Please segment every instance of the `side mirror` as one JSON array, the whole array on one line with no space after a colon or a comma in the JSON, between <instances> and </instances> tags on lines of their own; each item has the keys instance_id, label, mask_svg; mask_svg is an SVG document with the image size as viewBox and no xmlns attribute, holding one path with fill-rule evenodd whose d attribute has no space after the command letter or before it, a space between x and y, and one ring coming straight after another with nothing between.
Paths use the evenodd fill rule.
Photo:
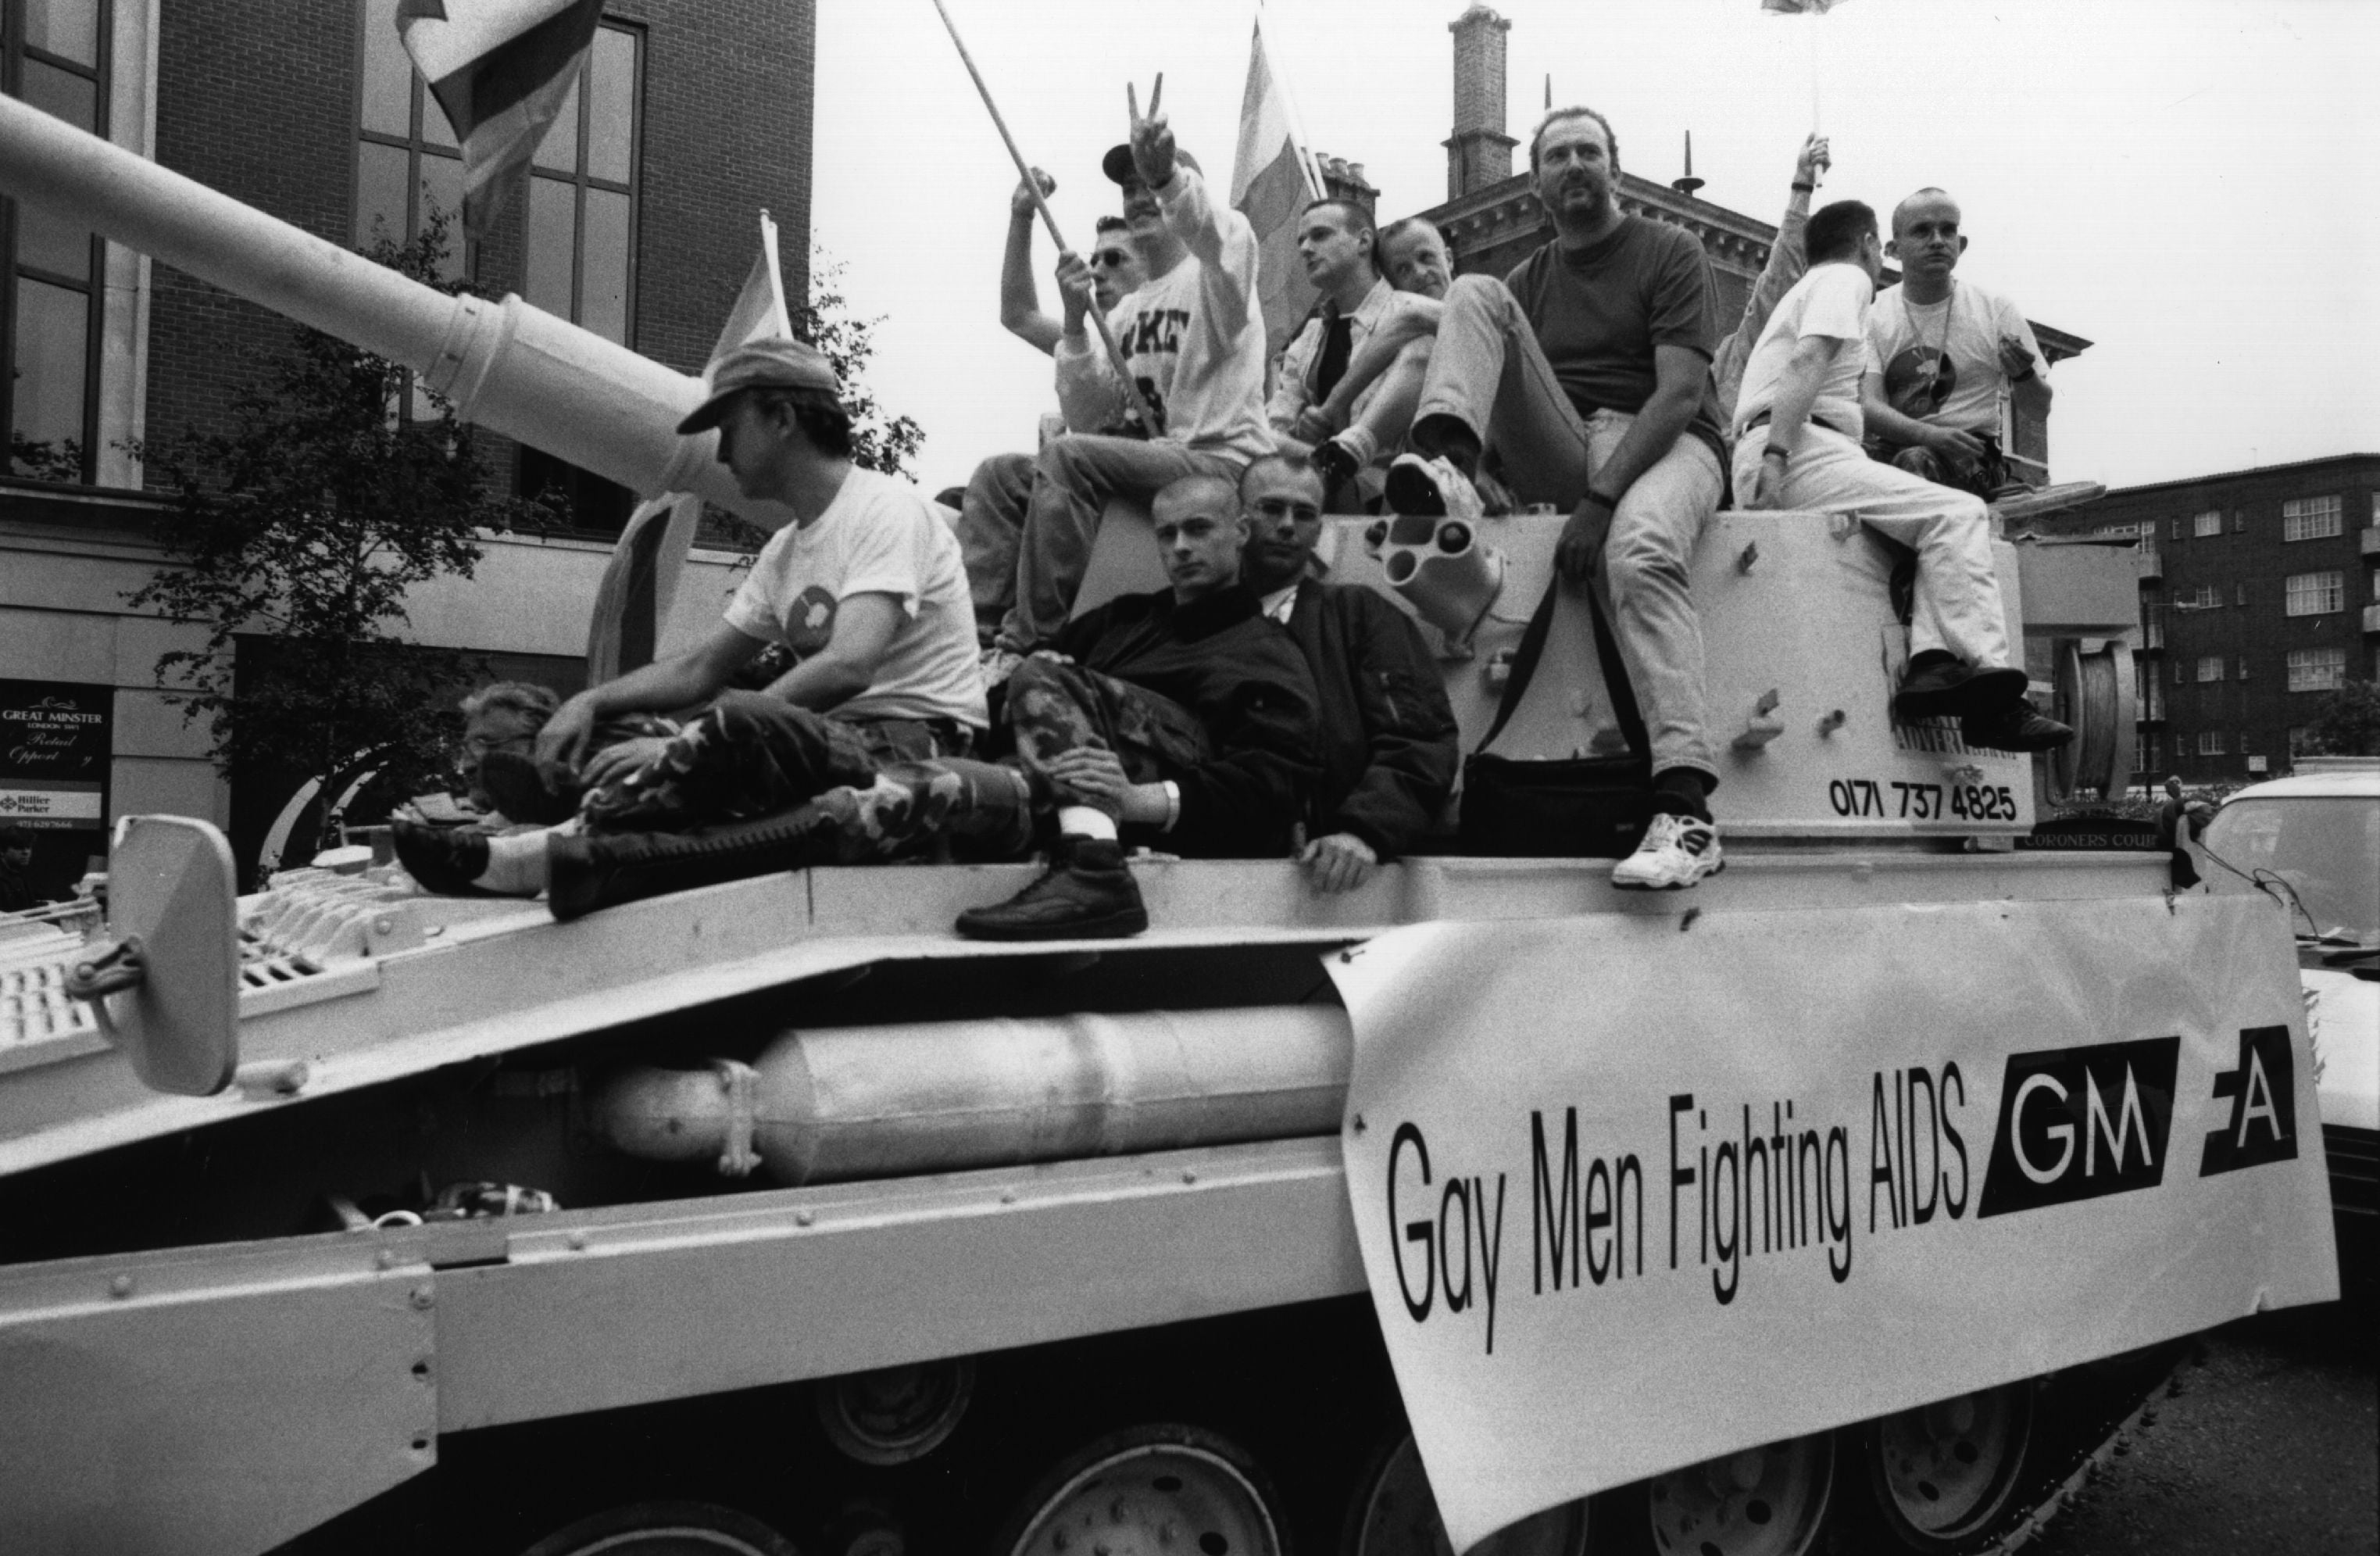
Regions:
<instances>
[{"instance_id":1,"label":"side mirror","mask_svg":"<svg viewBox=\"0 0 2380 1556\"><path fill-rule=\"evenodd\" d=\"M174 815L128 818L111 856L108 940L94 943L68 969L67 991L91 1003L103 1031L124 1052L142 1081L155 1091L191 1096L213 1095L230 1086L237 1069L239 970L235 866L223 833L203 821Z\"/></svg>"}]
</instances>

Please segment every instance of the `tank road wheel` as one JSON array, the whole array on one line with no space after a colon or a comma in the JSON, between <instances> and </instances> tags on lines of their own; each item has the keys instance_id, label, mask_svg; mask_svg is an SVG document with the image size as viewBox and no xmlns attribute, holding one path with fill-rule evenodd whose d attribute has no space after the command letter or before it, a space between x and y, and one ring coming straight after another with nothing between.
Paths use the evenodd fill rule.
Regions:
<instances>
[{"instance_id":1,"label":"tank road wheel","mask_svg":"<svg viewBox=\"0 0 2380 1556\"><path fill-rule=\"evenodd\" d=\"M2034 1385L2022 1381L1932 1404L1878 1419L1861 1428L1856 1440L1866 1463L1876 1531L1907 1550L1944 1556L1978 1548L2007 1507L2022 1478L2031 1440L2034 1408Z\"/></svg>"},{"instance_id":2,"label":"tank road wheel","mask_svg":"<svg viewBox=\"0 0 2380 1556\"><path fill-rule=\"evenodd\" d=\"M880 1466L902 1465L926 1456L951 1436L965 1415L976 1386L976 1366L971 1357L892 1368L830 1380L817 1386L817 1411L822 1429L837 1450L858 1463Z\"/></svg>"},{"instance_id":3,"label":"tank road wheel","mask_svg":"<svg viewBox=\"0 0 2380 1556\"><path fill-rule=\"evenodd\" d=\"M1412 1435L1405 1433L1376 1458L1355 1486L1340 1556L1454 1556ZM1496 1533L1472 1550L1467 1556L1583 1556L1586 1549L1587 1505L1583 1500L1540 1513Z\"/></svg>"},{"instance_id":4,"label":"tank road wheel","mask_svg":"<svg viewBox=\"0 0 2380 1556\"><path fill-rule=\"evenodd\" d=\"M1240 1448L1216 1434L1179 1424L1135 1427L1098 1440L1062 1461L1014 1510L990 1550L997 1556L1282 1556L1282 1524L1260 1473Z\"/></svg>"},{"instance_id":5,"label":"tank road wheel","mask_svg":"<svg viewBox=\"0 0 2380 1556\"><path fill-rule=\"evenodd\" d=\"M728 1508L696 1502L651 1501L619 1507L579 1520L535 1543L522 1556L800 1556L795 1544L757 1520Z\"/></svg>"},{"instance_id":6,"label":"tank road wheel","mask_svg":"<svg viewBox=\"0 0 2380 1556\"><path fill-rule=\"evenodd\" d=\"M1646 1485L1655 1549L1668 1556L1801 1556L1814 1548L1828 1509L1833 1479L1835 1444L1831 1434L1821 1433L1769 1444L1700 1463L1652 1478Z\"/></svg>"}]
</instances>

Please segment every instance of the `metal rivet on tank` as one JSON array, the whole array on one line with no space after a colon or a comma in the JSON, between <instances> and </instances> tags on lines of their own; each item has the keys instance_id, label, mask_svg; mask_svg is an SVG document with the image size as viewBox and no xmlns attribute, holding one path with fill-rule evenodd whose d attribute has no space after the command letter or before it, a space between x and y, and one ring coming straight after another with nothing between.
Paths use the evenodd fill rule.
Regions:
<instances>
[{"instance_id":1,"label":"metal rivet on tank","mask_svg":"<svg viewBox=\"0 0 2380 1556\"><path fill-rule=\"evenodd\" d=\"M373 932L383 936L391 934L395 931L395 919L388 916L380 916L373 920Z\"/></svg>"},{"instance_id":2,"label":"metal rivet on tank","mask_svg":"<svg viewBox=\"0 0 2380 1556\"><path fill-rule=\"evenodd\" d=\"M806 1209L797 1210L795 1217L795 1224L800 1227L808 1227L814 1224L816 1214L811 1210Z\"/></svg>"},{"instance_id":3,"label":"metal rivet on tank","mask_svg":"<svg viewBox=\"0 0 2380 1556\"><path fill-rule=\"evenodd\" d=\"M116 1299L128 1298L134 1292L134 1281L129 1274L119 1274L111 1280L109 1289L110 1296Z\"/></svg>"},{"instance_id":4,"label":"metal rivet on tank","mask_svg":"<svg viewBox=\"0 0 2380 1556\"><path fill-rule=\"evenodd\" d=\"M428 1310L434 1305L434 1294L429 1287L417 1287L409 1295L408 1299L411 1306L418 1310Z\"/></svg>"},{"instance_id":5,"label":"metal rivet on tank","mask_svg":"<svg viewBox=\"0 0 2380 1556\"><path fill-rule=\"evenodd\" d=\"M1002 1190L1000 1196L1000 1203L1006 1205L1014 1205L1017 1201L1017 1193L1013 1189Z\"/></svg>"},{"instance_id":6,"label":"metal rivet on tank","mask_svg":"<svg viewBox=\"0 0 2380 1556\"><path fill-rule=\"evenodd\" d=\"M377 1269L384 1270L393 1267L395 1263L395 1256L393 1250L383 1247L377 1250L374 1257L374 1262Z\"/></svg>"},{"instance_id":7,"label":"metal rivet on tank","mask_svg":"<svg viewBox=\"0 0 2380 1556\"><path fill-rule=\"evenodd\" d=\"M1199 1179L1196 1169L1185 1169L1182 1172L1182 1181L1186 1185L1196 1185Z\"/></svg>"},{"instance_id":8,"label":"metal rivet on tank","mask_svg":"<svg viewBox=\"0 0 2380 1556\"><path fill-rule=\"evenodd\" d=\"M588 1246L588 1239L585 1232L574 1231L567 1235L567 1246L573 1251L584 1251Z\"/></svg>"}]
</instances>

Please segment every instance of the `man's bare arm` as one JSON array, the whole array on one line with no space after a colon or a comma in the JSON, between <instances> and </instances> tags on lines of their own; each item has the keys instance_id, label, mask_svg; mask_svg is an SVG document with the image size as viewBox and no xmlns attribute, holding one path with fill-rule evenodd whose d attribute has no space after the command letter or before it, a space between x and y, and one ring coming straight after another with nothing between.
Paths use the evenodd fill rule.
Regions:
<instances>
[{"instance_id":1,"label":"man's bare arm","mask_svg":"<svg viewBox=\"0 0 2380 1556\"><path fill-rule=\"evenodd\" d=\"M1811 411L1828 369L1843 348L1855 345L1834 336L1813 334L1799 337L1773 401L1757 485L1745 505L1756 508L1778 506L1786 464L1798 448Z\"/></svg>"},{"instance_id":2,"label":"man's bare arm","mask_svg":"<svg viewBox=\"0 0 2380 1556\"><path fill-rule=\"evenodd\" d=\"M760 652L764 643L722 620L698 646L581 692L565 701L539 734L539 760L576 766L585 756L587 743L600 720L619 713L637 711L664 712L706 701L726 686L734 672Z\"/></svg>"},{"instance_id":3,"label":"man's bare arm","mask_svg":"<svg viewBox=\"0 0 2380 1556\"><path fill-rule=\"evenodd\" d=\"M1047 356L1052 353L1062 331L1059 321L1041 310L1032 270L1032 230L1037 213L1032 198L1021 183L1012 197L1011 216L1001 276L1001 322L1005 329ZM1045 196L1055 189L1055 181L1037 168L1032 170Z\"/></svg>"},{"instance_id":4,"label":"man's bare arm","mask_svg":"<svg viewBox=\"0 0 2380 1556\"><path fill-rule=\"evenodd\" d=\"M1980 440L1965 431L1907 416L1892 407L1883 393L1881 373L1871 371L1863 380L1861 396L1864 420L1868 432L1879 434L1892 444L1927 448L1965 463L1981 457L1985 448Z\"/></svg>"}]
</instances>

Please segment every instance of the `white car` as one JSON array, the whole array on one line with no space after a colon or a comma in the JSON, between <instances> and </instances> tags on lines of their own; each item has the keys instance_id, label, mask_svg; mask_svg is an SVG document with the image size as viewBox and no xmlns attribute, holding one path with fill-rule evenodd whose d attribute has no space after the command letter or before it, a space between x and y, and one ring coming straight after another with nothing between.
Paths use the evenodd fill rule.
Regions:
<instances>
[{"instance_id":1,"label":"white car","mask_svg":"<svg viewBox=\"0 0 2380 1556\"><path fill-rule=\"evenodd\" d=\"M2319 1099L2343 1269L2368 1266L2380 1225L2380 758L2301 759L2297 775L2244 788L2232 795L2205 828L2200 845L2219 863L2208 873L2210 887L2220 892L2240 884L2237 875L2279 879L2296 896L2301 967L2321 1071Z\"/></svg>"}]
</instances>

